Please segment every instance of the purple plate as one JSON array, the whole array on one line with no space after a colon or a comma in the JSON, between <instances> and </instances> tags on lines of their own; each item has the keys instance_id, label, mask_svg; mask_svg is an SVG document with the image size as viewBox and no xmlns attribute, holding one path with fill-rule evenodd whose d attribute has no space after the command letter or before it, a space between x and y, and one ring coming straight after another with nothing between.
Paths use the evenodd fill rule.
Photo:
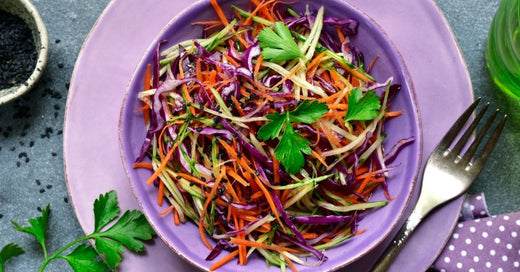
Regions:
<instances>
[{"instance_id":1,"label":"purple plate","mask_svg":"<svg viewBox=\"0 0 520 272\"><path fill-rule=\"evenodd\" d=\"M401 56L388 37L374 21L361 11L342 1L333 0L325 1L312 1L292 1L291 7L300 12L305 10L306 6L312 11L324 5L325 17L352 18L359 22L359 33L351 43L360 49L368 62L378 55L379 57L371 73L378 82L385 82L389 77L393 77L393 83L401 85L401 89L391 101L393 109L403 109L403 115L390 121L385 124L385 132L388 136L383 143L388 150L401 139L413 136L417 140L402 151L392 165L399 166L390 172L389 185L389 193L396 198L386 206L364 213L358 228L366 230L363 234L348 240L340 245L324 251L329 259L318 267L298 267L298 271L326 271L338 269L360 258L380 243L397 224L411 198L420 165L422 147L418 113L416 107L415 96L409 75ZM157 43L166 41L161 48L167 48L187 39L201 38L203 30L201 26L193 26L193 22L215 20L217 17L208 0L201 0L176 16L152 42L140 63L129 85L123 105L120 124L122 159L138 201L147 218L164 242L178 254L203 270L208 270L211 265L223 256L211 262L204 260L210 252L203 243L195 224L188 223L177 226L173 224L173 215L159 216L160 212L166 208L157 205L157 187L146 185L146 181L151 174L148 169L134 169L132 166L139 153L146 134L142 113L136 110L141 107L141 102L137 97L138 92L142 91L143 81L147 64L152 63ZM260 255L254 254L248 259L248 264L242 267L231 261L222 267L221 271L232 271L252 269L256 271L266 267L264 258ZM253 10L248 0L218 1L223 10L231 12L232 3L246 10ZM378 190L371 196L371 201L386 200L383 190ZM278 267L272 266L272 270L279 271Z\"/></svg>"},{"instance_id":2,"label":"purple plate","mask_svg":"<svg viewBox=\"0 0 520 272\"><path fill-rule=\"evenodd\" d=\"M118 124L120 113L120 104L129 79L152 41L166 24L171 20L172 16L191 4L192 0L163 0L151 1L129 0L112 0L87 38L78 58L73 74L67 103L64 133L64 155L65 171L70 198L78 220L85 232L91 232L93 225L92 202L100 194L112 189L117 191L122 209L134 209L139 207L130 187L120 157L118 139ZM409 70L417 95L418 107L423 123L423 161L453 121L473 99L471 85L464 61L448 24L433 1L417 1L401 0L379 1L350 0L379 23L399 49ZM433 262L448 238L457 220L463 198L459 198L430 215L408 242L389 270L409 272L424 271ZM183 261L157 238L154 243L148 245L146 254L125 253L120 271L146 271L152 269L175 271L193 271L193 266ZM383 247L377 247L366 256L346 267L347 271L367 271ZM103 95L91 90L104 90ZM92 111L93 106L102 110Z\"/></svg>"}]
</instances>

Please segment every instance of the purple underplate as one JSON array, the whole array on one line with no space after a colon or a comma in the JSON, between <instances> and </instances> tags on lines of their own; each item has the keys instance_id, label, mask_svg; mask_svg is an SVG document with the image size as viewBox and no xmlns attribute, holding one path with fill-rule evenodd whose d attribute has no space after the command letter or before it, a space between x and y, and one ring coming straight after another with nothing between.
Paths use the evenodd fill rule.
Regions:
<instances>
[{"instance_id":1,"label":"purple underplate","mask_svg":"<svg viewBox=\"0 0 520 272\"><path fill-rule=\"evenodd\" d=\"M411 79L399 53L386 35L374 21L365 14L340 0L313 1L292 1L291 6L298 12L304 12L307 4L310 11L315 11L324 5L325 17L352 18L359 22L358 35L352 41L352 45L358 47L363 53L367 62L379 56L371 72L378 82L385 82L388 78L393 77L393 84L401 84L401 89L391 101L391 109L402 109L404 114L385 123L385 132L388 136L383 143L388 150L400 140L412 136L417 139L402 151L392 165L398 167L390 172L389 184L389 193L395 198L386 206L363 213L358 227L366 232L325 251L328 260L317 267L298 266L298 271L325 271L336 270L360 258L379 244L398 223L410 200L417 179L422 149L419 121ZM158 215L166 208L157 205L157 188L146 184L146 180L150 177L151 173L148 169L134 169L132 165L139 155L146 133L142 112L136 110L142 106L137 94L142 90L144 76L147 65L153 63L153 57L158 43L166 41L160 47L167 48L185 40L202 37L203 26L193 26L194 22L218 19L208 0L201 0L176 16L150 44L149 48L140 63L129 85L122 108L120 128L123 164L125 167L139 204L153 227L165 243L179 255L203 270L207 270L225 254L212 261L204 260L210 252L200 238L198 227L191 222L174 226L172 212L165 216ZM247 266L240 266L235 262L228 262L219 271L240 271L266 269L265 259L260 254L253 254L248 260ZM246 10L254 9L248 0L218 1L224 11L229 11L228 18L231 18L232 4ZM370 199L372 201L387 200L382 189L374 192ZM278 267L272 265L269 271L279 271Z\"/></svg>"},{"instance_id":2,"label":"purple underplate","mask_svg":"<svg viewBox=\"0 0 520 272\"><path fill-rule=\"evenodd\" d=\"M172 14L176 14L191 4L192 0L160 0L152 1L130 0L112 0L88 36L80 53L73 74L67 103L64 133L64 158L66 179L71 201L79 222L85 232L92 232L93 226L92 203L98 195L112 189L117 191L122 210L140 208L131 189L120 157L118 133L120 106L130 78L155 37L172 18ZM423 162L452 122L473 99L471 86L465 63L448 24L433 1L388 0L380 1L352 0L351 2L375 20L391 38L402 55L409 70L416 93L423 129ZM424 271L433 262L448 238L457 220L463 198L459 198L431 214L411 238L388 271ZM124 253L120 271L147 271L153 269L172 271L192 271L194 266L184 261L159 239L155 239L147 248L146 254ZM388 238L366 256L343 269L350 271L367 271L388 242ZM411 203L417 199L415 193Z\"/></svg>"}]
</instances>

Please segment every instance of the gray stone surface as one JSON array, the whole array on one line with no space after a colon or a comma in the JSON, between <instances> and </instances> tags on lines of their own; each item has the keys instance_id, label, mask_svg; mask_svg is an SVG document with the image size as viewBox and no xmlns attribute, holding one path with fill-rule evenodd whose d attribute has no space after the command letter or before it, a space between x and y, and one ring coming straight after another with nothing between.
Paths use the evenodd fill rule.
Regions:
<instances>
[{"instance_id":1,"label":"gray stone surface","mask_svg":"<svg viewBox=\"0 0 520 272\"><path fill-rule=\"evenodd\" d=\"M78 53L89 31L109 1L105 0L86 1L74 0L33 0L47 26L50 38L50 48L49 63L42 80L35 89L21 98L0 108L0 247L10 242L15 242L21 245L28 253L8 262L5 271L37 271L43 257L39 246L27 235L13 231L10 220L15 220L25 225L28 219L40 215L39 209L50 203L51 209L48 236L48 251L52 252L83 234L68 199L63 167L62 129L69 82ZM484 49L489 26L493 15L498 6L499 0L482 0L460 1L438 0L439 7L443 11L453 30L466 60L475 90L475 97L481 96L493 106L499 107L510 116L505 132L485 169L475 185L471 188L472 192L485 192L492 214L498 214L520 210L519 164L520 160L519 107L520 101L512 101L503 96L493 85L487 73L484 58ZM50 264L45 271L71 271L65 261L59 260Z\"/></svg>"}]
</instances>

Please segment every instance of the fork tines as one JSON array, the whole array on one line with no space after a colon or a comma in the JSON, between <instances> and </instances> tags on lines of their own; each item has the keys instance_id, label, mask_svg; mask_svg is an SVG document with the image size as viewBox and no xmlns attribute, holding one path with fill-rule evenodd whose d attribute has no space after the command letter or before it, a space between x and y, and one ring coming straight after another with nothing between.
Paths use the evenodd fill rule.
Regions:
<instances>
[{"instance_id":1,"label":"fork tines","mask_svg":"<svg viewBox=\"0 0 520 272\"><path fill-rule=\"evenodd\" d=\"M451 157L457 164L466 165L466 170L474 169L478 170L482 169L493 149L500 135L508 115L502 117L485 144L481 149L478 156L475 155L481 142L492 125L498 115L499 109L495 110L487 120L467 150L461 155L464 147L466 147L477 126L485 114L490 104L488 103L482 107L482 108L451 150L450 147L466 126L467 121L472 115L481 99L477 98L466 110L453 125L441 141L435 151L442 152L445 157Z\"/></svg>"}]
</instances>

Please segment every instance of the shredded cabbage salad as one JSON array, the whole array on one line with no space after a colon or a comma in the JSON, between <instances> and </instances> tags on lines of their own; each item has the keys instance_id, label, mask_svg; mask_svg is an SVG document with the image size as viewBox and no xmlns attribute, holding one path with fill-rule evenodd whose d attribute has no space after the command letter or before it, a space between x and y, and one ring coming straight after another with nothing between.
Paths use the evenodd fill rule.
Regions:
<instances>
[{"instance_id":1,"label":"shredded cabbage salad","mask_svg":"<svg viewBox=\"0 0 520 272\"><path fill-rule=\"evenodd\" d=\"M250 255L256 252L265 258L266 263L296 270L296 265L316 266L327 260L325 250L364 232L356 227L362 211L386 205L388 201L369 201L374 189L381 187L390 201L387 185L388 176L393 167L389 165L404 147L414 141L413 137L401 140L385 153L382 143L385 138L384 124L387 119L399 116L403 112L389 110L389 100L400 87L392 84L392 78L378 83L369 73L376 60L367 65L360 50L350 45L350 39L357 35L358 21L325 17L323 7L315 11L298 12L287 6L281 14L280 2L252 0L253 7L250 11L233 6L234 17L228 20L216 0L210 0L219 20L197 23L205 26L203 38L187 40L163 50L158 43L153 62L148 65L143 90L138 95L147 130L146 139L133 167L151 169L151 175L147 182L158 187L158 204L165 207L161 215L173 212L176 224L192 221L198 225L201 239L208 248L207 261L220 257L209 269L215 270L234 258L241 265L245 265Z\"/></svg>"}]
</instances>

